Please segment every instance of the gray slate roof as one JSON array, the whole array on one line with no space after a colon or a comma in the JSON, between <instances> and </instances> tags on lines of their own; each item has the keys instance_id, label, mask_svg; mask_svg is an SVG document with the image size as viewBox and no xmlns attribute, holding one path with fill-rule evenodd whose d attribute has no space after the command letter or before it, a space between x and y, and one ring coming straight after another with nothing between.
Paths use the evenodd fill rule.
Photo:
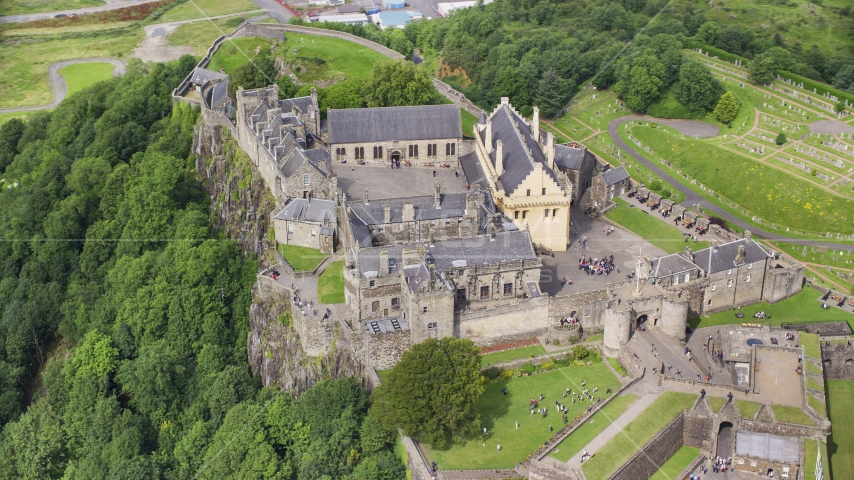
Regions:
<instances>
[{"instance_id":1,"label":"gray slate roof","mask_svg":"<svg viewBox=\"0 0 854 480\"><path fill-rule=\"evenodd\" d=\"M434 197L431 195L371 200L368 205L361 201L354 201L348 202L352 215L356 216L367 225L384 224L384 205L390 206L390 223L398 223L403 222L403 208L405 203L412 203L414 207L414 215L415 221L431 220L461 217L465 214L466 204L466 194L462 193L440 194L440 209L435 208Z\"/></svg>"},{"instance_id":2,"label":"gray slate roof","mask_svg":"<svg viewBox=\"0 0 854 480\"><path fill-rule=\"evenodd\" d=\"M329 129L329 144L356 143L365 143L389 141L408 141L438 139L460 139L462 134L459 106L453 105L430 105L428 106L418 106L329 110L327 124Z\"/></svg>"},{"instance_id":3,"label":"gray slate roof","mask_svg":"<svg viewBox=\"0 0 854 480\"><path fill-rule=\"evenodd\" d=\"M768 259L770 255L752 239L740 239L735 241L720 245L716 249L710 248L704 249L694 253L694 263L709 274L715 273L727 270L735 266L734 260L738 253L738 245L745 245L745 263L751 263Z\"/></svg>"},{"instance_id":4,"label":"gray slate roof","mask_svg":"<svg viewBox=\"0 0 854 480\"><path fill-rule=\"evenodd\" d=\"M228 77L221 82L214 86L212 91L210 104L210 108L215 108L228 99L228 86L229 82Z\"/></svg>"},{"instance_id":5,"label":"gray slate roof","mask_svg":"<svg viewBox=\"0 0 854 480\"><path fill-rule=\"evenodd\" d=\"M306 223L316 223L321 224L332 223L336 223L335 210L335 201L314 198L310 199L296 198L288 203L283 210L274 216L274 219L283 220L296 221Z\"/></svg>"},{"instance_id":6,"label":"gray slate roof","mask_svg":"<svg viewBox=\"0 0 854 480\"><path fill-rule=\"evenodd\" d=\"M312 107L311 96L306 96L304 97L299 97L281 100L279 99L278 106L282 111L284 113L289 113L292 111L292 107L295 106L300 110L303 115L308 115Z\"/></svg>"},{"instance_id":7,"label":"gray slate roof","mask_svg":"<svg viewBox=\"0 0 854 480\"><path fill-rule=\"evenodd\" d=\"M191 82L198 85L204 85L211 82L224 80L229 76L215 71L205 69L200 67L196 67L193 71L191 75Z\"/></svg>"},{"instance_id":8,"label":"gray slate roof","mask_svg":"<svg viewBox=\"0 0 854 480\"><path fill-rule=\"evenodd\" d=\"M557 183L557 179L552 171L548 166L547 160L538 143L534 138L531 129L520 116L507 105L501 105L491 117L493 150L489 157L494 166L496 153L495 146L500 139L502 143L503 153L503 172L499 179L507 194L512 194L516 189L534 169L534 163L540 163L549 176Z\"/></svg>"},{"instance_id":9,"label":"gray slate roof","mask_svg":"<svg viewBox=\"0 0 854 480\"><path fill-rule=\"evenodd\" d=\"M484 173L476 152L471 152L460 157L459 159L468 183L472 187L479 184L484 189L488 188L488 184L485 173Z\"/></svg>"},{"instance_id":10,"label":"gray slate roof","mask_svg":"<svg viewBox=\"0 0 854 480\"><path fill-rule=\"evenodd\" d=\"M624 166L621 165L615 169L607 170L609 171L604 172L602 176L607 186L613 185L630 177Z\"/></svg>"},{"instance_id":11,"label":"gray slate roof","mask_svg":"<svg viewBox=\"0 0 854 480\"><path fill-rule=\"evenodd\" d=\"M656 277L661 276L667 276L693 270L697 270L699 267L682 256L678 254L673 254L655 259L652 263L652 276Z\"/></svg>"},{"instance_id":12,"label":"gray slate roof","mask_svg":"<svg viewBox=\"0 0 854 480\"><path fill-rule=\"evenodd\" d=\"M577 170L581 168L584 155L584 150L580 148L575 148L564 145L555 145L555 164L560 167Z\"/></svg>"}]
</instances>

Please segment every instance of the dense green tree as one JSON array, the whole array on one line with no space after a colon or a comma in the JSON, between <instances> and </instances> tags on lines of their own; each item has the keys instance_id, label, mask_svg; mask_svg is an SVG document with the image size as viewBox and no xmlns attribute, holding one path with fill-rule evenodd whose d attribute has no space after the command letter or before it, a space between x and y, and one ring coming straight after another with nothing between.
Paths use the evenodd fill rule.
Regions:
<instances>
[{"instance_id":1,"label":"dense green tree","mask_svg":"<svg viewBox=\"0 0 854 480\"><path fill-rule=\"evenodd\" d=\"M842 90L848 90L854 83L854 63L845 66L839 70L834 79L834 85L838 88Z\"/></svg>"},{"instance_id":2,"label":"dense green tree","mask_svg":"<svg viewBox=\"0 0 854 480\"><path fill-rule=\"evenodd\" d=\"M711 21L703 23L697 31L696 36L699 40L708 45L715 45L721 30L719 26L716 22Z\"/></svg>"},{"instance_id":3,"label":"dense green tree","mask_svg":"<svg viewBox=\"0 0 854 480\"><path fill-rule=\"evenodd\" d=\"M778 145L784 145L786 142L786 136L784 132L780 132L777 136L774 142Z\"/></svg>"},{"instance_id":4,"label":"dense green tree","mask_svg":"<svg viewBox=\"0 0 854 480\"><path fill-rule=\"evenodd\" d=\"M848 107L845 101L844 100L837 102L834 107L834 110L836 113L841 115L848 111Z\"/></svg>"},{"instance_id":5,"label":"dense green tree","mask_svg":"<svg viewBox=\"0 0 854 480\"><path fill-rule=\"evenodd\" d=\"M368 107L404 106L409 105L423 105L434 103L436 94L430 73L425 69L408 62L388 60L375 63L365 87L365 98Z\"/></svg>"},{"instance_id":6,"label":"dense green tree","mask_svg":"<svg viewBox=\"0 0 854 480\"><path fill-rule=\"evenodd\" d=\"M474 404L484 390L480 378L480 356L478 350L470 340L446 338L441 340L430 340L414 345L391 371L387 383L376 389L373 395L374 400L373 411L388 428L400 428L408 435L418 437L424 442L440 448L447 447L453 441L460 441L476 433L480 426L480 420Z\"/></svg>"},{"instance_id":7,"label":"dense green tree","mask_svg":"<svg viewBox=\"0 0 854 480\"><path fill-rule=\"evenodd\" d=\"M619 93L629 107L634 110L643 112L660 94L660 90L664 83L663 79L666 75L666 70L659 60L653 55L644 55L637 58L629 65L625 65L619 81L615 86L615 90Z\"/></svg>"},{"instance_id":8,"label":"dense green tree","mask_svg":"<svg viewBox=\"0 0 854 480\"><path fill-rule=\"evenodd\" d=\"M785 70L790 71L794 69L796 63L795 59L789 51L779 46L775 46L766 50L755 57L754 61L759 61L770 60L772 66L772 70Z\"/></svg>"},{"instance_id":9,"label":"dense green tree","mask_svg":"<svg viewBox=\"0 0 854 480\"><path fill-rule=\"evenodd\" d=\"M737 25L730 25L720 31L715 42L715 46L734 54L740 55L745 52L754 37L753 33Z\"/></svg>"},{"instance_id":10,"label":"dense green tree","mask_svg":"<svg viewBox=\"0 0 854 480\"><path fill-rule=\"evenodd\" d=\"M774 60L770 58L757 58L748 65L748 78L753 84L764 85L772 82L774 78Z\"/></svg>"},{"instance_id":11,"label":"dense green tree","mask_svg":"<svg viewBox=\"0 0 854 480\"><path fill-rule=\"evenodd\" d=\"M565 99L563 80L552 70L548 70L543 76L539 83L535 103L540 109L543 116L547 118L553 118L559 114L563 108Z\"/></svg>"},{"instance_id":12,"label":"dense green tree","mask_svg":"<svg viewBox=\"0 0 854 480\"><path fill-rule=\"evenodd\" d=\"M18 118L13 118L0 127L0 174L2 174L6 168L11 163L18 151L18 143L24 132L24 124L22 120Z\"/></svg>"},{"instance_id":13,"label":"dense green tree","mask_svg":"<svg viewBox=\"0 0 854 480\"><path fill-rule=\"evenodd\" d=\"M294 83L289 75L282 75L281 77L277 78L275 82L278 86L278 90L279 98L282 99L294 98L299 89L299 87Z\"/></svg>"},{"instance_id":14,"label":"dense green tree","mask_svg":"<svg viewBox=\"0 0 854 480\"><path fill-rule=\"evenodd\" d=\"M264 87L276 83L275 79L277 73L274 62L267 51L263 51L244 64L234 69L229 75L229 90L231 95L234 96L238 86L242 86L245 89L251 89Z\"/></svg>"},{"instance_id":15,"label":"dense green tree","mask_svg":"<svg viewBox=\"0 0 854 480\"><path fill-rule=\"evenodd\" d=\"M726 92L721 97L713 113L716 119L723 124L730 124L736 117L740 108L740 104L732 92Z\"/></svg>"},{"instance_id":16,"label":"dense green tree","mask_svg":"<svg viewBox=\"0 0 854 480\"><path fill-rule=\"evenodd\" d=\"M323 90L322 94L320 97L321 111L324 115L327 108L332 109L355 108L360 108L364 106L365 102L365 97L364 92L365 86L365 82L359 79L350 79L335 84Z\"/></svg>"},{"instance_id":17,"label":"dense green tree","mask_svg":"<svg viewBox=\"0 0 854 480\"><path fill-rule=\"evenodd\" d=\"M707 67L694 61L688 61L682 64L679 75L679 80L676 86L676 99L693 112L704 112L712 110L717 103L723 90L722 85L716 80Z\"/></svg>"}]
</instances>

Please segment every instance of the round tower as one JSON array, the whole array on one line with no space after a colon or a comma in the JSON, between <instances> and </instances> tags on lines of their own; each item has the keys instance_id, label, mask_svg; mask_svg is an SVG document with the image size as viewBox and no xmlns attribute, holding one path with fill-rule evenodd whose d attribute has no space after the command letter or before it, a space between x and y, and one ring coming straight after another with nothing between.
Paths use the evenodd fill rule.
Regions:
<instances>
[{"instance_id":1,"label":"round tower","mask_svg":"<svg viewBox=\"0 0 854 480\"><path fill-rule=\"evenodd\" d=\"M619 311L610 308L606 308L604 314L603 348L606 355L610 357L616 357L620 350L629 340L631 329L631 310L623 310Z\"/></svg>"},{"instance_id":2,"label":"round tower","mask_svg":"<svg viewBox=\"0 0 854 480\"><path fill-rule=\"evenodd\" d=\"M664 333L668 335L684 341L686 334L688 311L688 302L684 300L678 301L665 298L662 303L661 324L661 328Z\"/></svg>"}]
</instances>

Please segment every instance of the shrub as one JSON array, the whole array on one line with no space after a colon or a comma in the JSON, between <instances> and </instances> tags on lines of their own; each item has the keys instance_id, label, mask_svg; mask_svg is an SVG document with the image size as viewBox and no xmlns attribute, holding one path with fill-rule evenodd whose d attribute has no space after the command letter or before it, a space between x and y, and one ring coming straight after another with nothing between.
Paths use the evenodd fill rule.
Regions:
<instances>
[{"instance_id":1,"label":"shrub","mask_svg":"<svg viewBox=\"0 0 854 480\"><path fill-rule=\"evenodd\" d=\"M572 361L572 366L586 366L586 361L577 359Z\"/></svg>"},{"instance_id":2,"label":"shrub","mask_svg":"<svg viewBox=\"0 0 854 480\"><path fill-rule=\"evenodd\" d=\"M484 371L484 375L489 379L492 380L498 377L500 372L498 368L496 367L490 367Z\"/></svg>"},{"instance_id":3,"label":"shrub","mask_svg":"<svg viewBox=\"0 0 854 480\"><path fill-rule=\"evenodd\" d=\"M519 367L517 367L513 369L512 374L517 377L520 377L522 373L522 369Z\"/></svg>"},{"instance_id":4,"label":"shrub","mask_svg":"<svg viewBox=\"0 0 854 480\"><path fill-rule=\"evenodd\" d=\"M555 368L555 362L550 360L546 361L541 364L540 365L542 369L547 371L551 370Z\"/></svg>"},{"instance_id":5,"label":"shrub","mask_svg":"<svg viewBox=\"0 0 854 480\"><path fill-rule=\"evenodd\" d=\"M784 132L780 132L776 138L774 142L778 145L784 145L786 142L786 136Z\"/></svg>"},{"instance_id":6,"label":"shrub","mask_svg":"<svg viewBox=\"0 0 854 480\"><path fill-rule=\"evenodd\" d=\"M572 351L573 355L576 360L582 360L586 358L590 353L587 347L583 345L579 345L574 347Z\"/></svg>"},{"instance_id":7,"label":"shrub","mask_svg":"<svg viewBox=\"0 0 854 480\"><path fill-rule=\"evenodd\" d=\"M663 198L668 198L672 196L672 194L671 190L667 189L666 189L662 191L661 194Z\"/></svg>"},{"instance_id":8,"label":"shrub","mask_svg":"<svg viewBox=\"0 0 854 480\"><path fill-rule=\"evenodd\" d=\"M502 369L499 374L500 378L505 379L509 379L513 377L515 369Z\"/></svg>"},{"instance_id":9,"label":"shrub","mask_svg":"<svg viewBox=\"0 0 854 480\"><path fill-rule=\"evenodd\" d=\"M521 368L522 373L527 373L529 374L534 372L535 370L535 366L530 363L526 363L528 364L524 364Z\"/></svg>"},{"instance_id":10,"label":"shrub","mask_svg":"<svg viewBox=\"0 0 854 480\"><path fill-rule=\"evenodd\" d=\"M554 361L555 365L559 367L566 367L571 365L571 360L567 359L558 359Z\"/></svg>"},{"instance_id":11,"label":"shrub","mask_svg":"<svg viewBox=\"0 0 854 480\"><path fill-rule=\"evenodd\" d=\"M658 179L651 181L651 183L647 186L650 190L658 192L658 191L662 190L662 182Z\"/></svg>"},{"instance_id":12,"label":"shrub","mask_svg":"<svg viewBox=\"0 0 854 480\"><path fill-rule=\"evenodd\" d=\"M811 176L817 176L817 171L816 169L812 169L811 172Z\"/></svg>"},{"instance_id":13,"label":"shrub","mask_svg":"<svg viewBox=\"0 0 854 480\"><path fill-rule=\"evenodd\" d=\"M560 340L558 339L553 339L549 341L554 345L557 346L561 345L560 344Z\"/></svg>"}]
</instances>

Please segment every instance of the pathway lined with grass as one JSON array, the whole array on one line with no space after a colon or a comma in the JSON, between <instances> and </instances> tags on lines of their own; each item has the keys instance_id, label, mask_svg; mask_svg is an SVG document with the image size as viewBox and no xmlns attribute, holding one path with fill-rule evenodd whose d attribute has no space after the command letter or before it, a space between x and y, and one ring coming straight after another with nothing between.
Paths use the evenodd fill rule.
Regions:
<instances>
[{"instance_id":1,"label":"pathway lined with grass","mask_svg":"<svg viewBox=\"0 0 854 480\"><path fill-rule=\"evenodd\" d=\"M616 419L625 413L629 406L638 399L635 395L628 394L623 396L617 396L565 439L553 450L550 456L562 462L567 462L599 435Z\"/></svg>"}]
</instances>

